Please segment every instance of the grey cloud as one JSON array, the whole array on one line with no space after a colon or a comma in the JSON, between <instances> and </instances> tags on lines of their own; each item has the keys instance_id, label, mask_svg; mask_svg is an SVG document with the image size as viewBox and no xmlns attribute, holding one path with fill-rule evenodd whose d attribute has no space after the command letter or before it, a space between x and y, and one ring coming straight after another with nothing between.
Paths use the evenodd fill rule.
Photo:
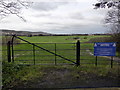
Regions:
<instances>
[{"instance_id":1,"label":"grey cloud","mask_svg":"<svg viewBox=\"0 0 120 90\"><path fill-rule=\"evenodd\" d=\"M55 28L52 30L47 30L54 33L69 33L69 34L73 33L71 34L76 33L74 34L81 33L88 33L86 34L90 33L88 34L99 33L105 33L106 29L106 28L100 25L87 25L85 26L81 25L75 26L77 25L73 26L75 25L71 26L67 26L56 28Z\"/></svg>"},{"instance_id":2,"label":"grey cloud","mask_svg":"<svg viewBox=\"0 0 120 90\"><path fill-rule=\"evenodd\" d=\"M89 34L98 33L105 33L106 29L106 28L100 25L88 25L84 26L80 25L75 26L77 25L68 26L60 25L56 27L55 25L53 28L44 29L38 28L30 29L28 30L35 31L33 30L37 31L41 31L49 33L62 34L66 34L64 33L69 34L74 34L72 33L76 34L80 34L85 33ZM50 24L54 24L54 25L57 23L47 23ZM25 30L27 30L26 28Z\"/></svg>"},{"instance_id":3,"label":"grey cloud","mask_svg":"<svg viewBox=\"0 0 120 90\"><path fill-rule=\"evenodd\" d=\"M12 22L5 20L0 20L0 24L4 24L5 23L6 24L10 24Z\"/></svg>"},{"instance_id":4,"label":"grey cloud","mask_svg":"<svg viewBox=\"0 0 120 90\"><path fill-rule=\"evenodd\" d=\"M35 2L32 7L32 9L38 10L41 11L47 11L55 9L62 5L69 3L67 2Z\"/></svg>"},{"instance_id":5,"label":"grey cloud","mask_svg":"<svg viewBox=\"0 0 120 90\"><path fill-rule=\"evenodd\" d=\"M44 14L46 13L41 13L33 15L35 17L47 17L52 15L48 13Z\"/></svg>"},{"instance_id":6,"label":"grey cloud","mask_svg":"<svg viewBox=\"0 0 120 90\"><path fill-rule=\"evenodd\" d=\"M75 19L84 19L83 15L79 12L77 12L72 14L71 13L70 18Z\"/></svg>"},{"instance_id":7,"label":"grey cloud","mask_svg":"<svg viewBox=\"0 0 120 90\"><path fill-rule=\"evenodd\" d=\"M59 23L48 22L50 23L46 23L44 24L55 25L59 25Z\"/></svg>"},{"instance_id":8,"label":"grey cloud","mask_svg":"<svg viewBox=\"0 0 120 90\"><path fill-rule=\"evenodd\" d=\"M71 25L69 26L61 26L60 29L63 30L61 29L65 30L69 30L73 29L74 30L79 29L85 26L81 25Z\"/></svg>"},{"instance_id":9,"label":"grey cloud","mask_svg":"<svg viewBox=\"0 0 120 90\"><path fill-rule=\"evenodd\" d=\"M105 28L101 25L97 25L91 24L89 25L85 24L87 25L79 24L72 24L74 25L70 24L66 25L62 24L57 24L53 23L55 24L50 24L53 26L53 30L55 31L52 32L58 32L71 33L90 33L103 32L105 31ZM55 28L56 30L54 30ZM62 30L62 31L61 32L61 30Z\"/></svg>"}]
</instances>

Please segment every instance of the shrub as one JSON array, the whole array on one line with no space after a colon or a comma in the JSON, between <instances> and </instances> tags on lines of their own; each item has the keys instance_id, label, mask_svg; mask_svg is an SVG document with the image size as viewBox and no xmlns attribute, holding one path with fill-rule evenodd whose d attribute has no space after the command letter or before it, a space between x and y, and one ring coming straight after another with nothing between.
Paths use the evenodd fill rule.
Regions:
<instances>
[{"instance_id":1,"label":"shrub","mask_svg":"<svg viewBox=\"0 0 120 90\"><path fill-rule=\"evenodd\" d=\"M16 73L20 70L23 69L24 66L20 65L22 66L12 63L10 63L3 61L2 64L2 80L3 86L5 86L9 84L13 81L15 80Z\"/></svg>"},{"instance_id":2,"label":"shrub","mask_svg":"<svg viewBox=\"0 0 120 90\"><path fill-rule=\"evenodd\" d=\"M80 37L75 37L72 39L76 39L74 40L79 39L80 39Z\"/></svg>"},{"instance_id":3,"label":"shrub","mask_svg":"<svg viewBox=\"0 0 120 90\"><path fill-rule=\"evenodd\" d=\"M84 37L84 39L87 39L87 37Z\"/></svg>"}]
</instances>

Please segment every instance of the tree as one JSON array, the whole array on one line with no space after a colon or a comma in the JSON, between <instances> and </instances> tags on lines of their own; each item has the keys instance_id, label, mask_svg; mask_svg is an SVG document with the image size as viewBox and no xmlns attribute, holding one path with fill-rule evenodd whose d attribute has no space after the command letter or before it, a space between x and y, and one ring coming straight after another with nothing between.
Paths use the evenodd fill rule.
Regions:
<instances>
[{"instance_id":1,"label":"tree","mask_svg":"<svg viewBox=\"0 0 120 90\"><path fill-rule=\"evenodd\" d=\"M94 3L95 9L102 8L110 8L105 18L105 22L110 28L110 32L112 33L112 37L113 41L118 42L119 42L119 43L117 43L118 48L116 49L120 51L120 5L120 0L99 0L99 2L95 4Z\"/></svg>"},{"instance_id":2,"label":"tree","mask_svg":"<svg viewBox=\"0 0 120 90\"><path fill-rule=\"evenodd\" d=\"M120 33L120 32L119 28L116 27L119 27L120 23L120 0L99 0L99 2L95 4L94 3L95 9L102 8L111 8L108 12L105 19L105 23L111 26L113 30L114 27L114 32L112 33Z\"/></svg>"},{"instance_id":3,"label":"tree","mask_svg":"<svg viewBox=\"0 0 120 90\"><path fill-rule=\"evenodd\" d=\"M24 21L26 21L20 14L22 8L28 8L31 4L32 2L23 1L19 0L0 0L0 17L3 18L11 14L13 14L20 18Z\"/></svg>"},{"instance_id":4,"label":"tree","mask_svg":"<svg viewBox=\"0 0 120 90\"><path fill-rule=\"evenodd\" d=\"M120 0L98 0L98 3L94 4L95 8L96 9L101 8L105 8L108 7L106 8L118 7L119 6L120 8Z\"/></svg>"}]
</instances>

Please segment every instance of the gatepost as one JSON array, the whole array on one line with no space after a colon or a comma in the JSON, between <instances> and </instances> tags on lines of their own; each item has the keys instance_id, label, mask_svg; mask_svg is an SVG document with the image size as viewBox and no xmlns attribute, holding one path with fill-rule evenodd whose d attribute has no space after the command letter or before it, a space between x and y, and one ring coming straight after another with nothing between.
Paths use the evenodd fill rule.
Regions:
<instances>
[{"instance_id":1,"label":"gatepost","mask_svg":"<svg viewBox=\"0 0 120 90\"><path fill-rule=\"evenodd\" d=\"M76 65L79 66L80 66L80 41L78 40L76 44Z\"/></svg>"},{"instance_id":2,"label":"gatepost","mask_svg":"<svg viewBox=\"0 0 120 90\"><path fill-rule=\"evenodd\" d=\"M8 41L7 46L7 50L8 58L8 62L11 62L11 54L10 43L12 42Z\"/></svg>"}]
</instances>

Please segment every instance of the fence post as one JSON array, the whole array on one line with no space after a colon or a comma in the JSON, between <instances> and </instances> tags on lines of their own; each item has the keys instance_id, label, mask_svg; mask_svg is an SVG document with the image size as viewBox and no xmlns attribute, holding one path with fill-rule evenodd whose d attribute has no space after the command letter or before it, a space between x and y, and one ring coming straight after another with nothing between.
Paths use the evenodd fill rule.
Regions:
<instances>
[{"instance_id":1,"label":"fence post","mask_svg":"<svg viewBox=\"0 0 120 90\"><path fill-rule=\"evenodd\" d=\"M11 56L10 43L12 42L8 41L7 46L7 50L8 58L8 62L11 62Z\"/></svg>"},{"instance_id":2,"label":"fence post","mask_svg":"<svg viewBox=\"0 0 120 90\"><path fill-rule=\"evenodd\" d=\"M95 64L97 67L97 61L98 59L96 55L96 59Z\"/></svg>"},{"instance_id":3,"label":"fence post","mask_svg":"<svg viewBox=\"0 0 120 90\"><path fill-rule=\"evenodd\" d=\"M111 69L113 66L113 56L111 56Z\"/></svg>"},{"instance_id":4,"label":"fence post","mask_svg":"<svg viewBox=\"0 0 120 90\"><path fill-rule=\"evenodd\" d=\"M55 57L55 65L57 65L56 58L56 54ZM55 55L56 53L56 42L55 44Z\"/></svg>"},{"instance_id":5,"label":"fence post","mask_svg":"<svg viewBox=\"0 0 120 90\"><path fill-rule=\"evenodd\" d=\"M80 64L80 41L78 40L76 44L76 65L79 66Z\"/></svg>"},{"instance_id":6,"label":"fence post","mask_svg":"<svg viewBox=\"0 0 120 90\"><path fill-rule=\"evenodd\" d=\"M15 35L14 34L11 41L12 49L12 62L14 62L14 46L13 48L14 39Z\"/></svg>"},{"instance_id":7,"label":"fence post","mask_svg":"<svg viewBox=\"0 0 120 90\"><path fill-rule=\"evenodd\" d=\"M35 64L35 46L33 44L33 56L34 66Z\"/></svg>"}]
</instances>

